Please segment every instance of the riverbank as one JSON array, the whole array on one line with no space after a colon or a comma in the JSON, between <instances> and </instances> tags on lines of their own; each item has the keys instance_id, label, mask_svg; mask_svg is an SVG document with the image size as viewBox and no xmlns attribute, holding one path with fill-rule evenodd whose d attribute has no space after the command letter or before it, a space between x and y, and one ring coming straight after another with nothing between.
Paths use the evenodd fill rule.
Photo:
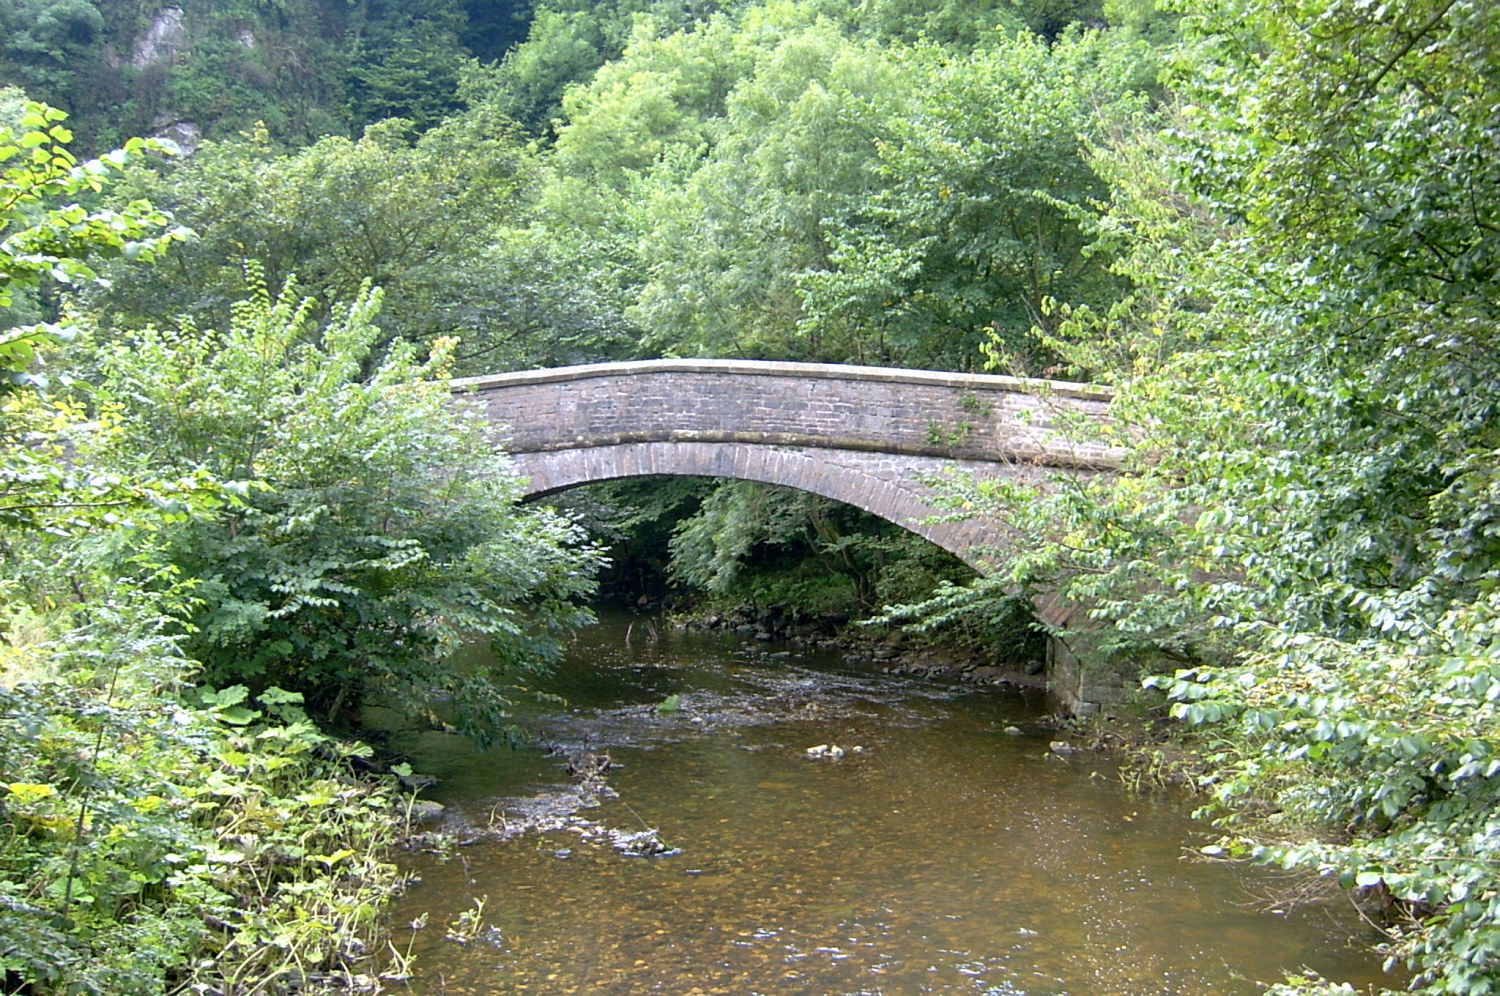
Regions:
<instances>
[{"instance_id":1,"label":"riverbank","mask_svg":"<svg viewBox=\"0 0 1500 996\"><path fill-rule=\"evenodd\" d=\"M17 994L198 992L209 995L376 992L380 987L387 907L404 883L391 855L406 827L407 800L394 779L369 777L357 769L369 748L325 736L302 713L298 696L272 689L254 698L242 687L219 689L186 687L191 670L167 640L138 631L116 644L94 644L88 657L65 649L82 642L65 633L59 641L0 647L0 751L7 779L0 787L0 820L10 832L0 836L0 991Z\"/></svg>"},{"instance_id":2,"label":"riverbank","mask_svg":"<svg viewBox=\"0 0 1500 996\"><path fill-rule=\"evenodd\" d=\"M1044 667L1033 646L1023 646L1006 655L972 645L946 644L939 640L916 640L886 629L866 629L846 615L814 615L784 606L759 607L743 603L728 609L686 611L668 617L669 626L688 632L731 634L765 644L777 642L793 647L839 655L854 666L875 666L891 674L1037 691L1045 689Z\"/></svg>"}]
</instances>

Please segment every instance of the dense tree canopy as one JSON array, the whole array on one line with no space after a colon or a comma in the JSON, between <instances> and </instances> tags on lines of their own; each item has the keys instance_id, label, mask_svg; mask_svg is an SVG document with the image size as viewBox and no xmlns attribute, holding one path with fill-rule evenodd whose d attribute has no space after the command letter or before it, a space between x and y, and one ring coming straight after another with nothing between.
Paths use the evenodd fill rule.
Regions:
<instances>
[{"instance_id":1,"label":"dense tree canopy","mask_svg":"<svg viewBox=\"0 0 1500 996\"><path fill-rule=\"evenodd\" d=\"M274 282L296 274L301 285L322 302L349 300L366 281L381 286L386 301L378 318L384 341L433 342L444 335L461 339L457 359L461 373L540 364L561 353L566 360L569 341L598 341L605 350L614 336L609 313L569 286L559 251L515 223L538 166L510 123L473 114L457 125L437 127L414 140L407 121L395 119L370 128L358 142L332 136L292 152L278 150L263 133L244 141L210 144L189 160L159 170L138 170L124 182L129 190L169 209L197 235L161 267L115 266L111 284L88 298L109 323L125 325L167 321L186 312L212 323L227 318L229 304L245 294L244 263L254 259Z\"/></svg>"},{"instance_id":2,"label":"dense tree canopy","mask_svg":"<svg viewBox=\"0 0 1500 996\"><path fill-rule=\"evenodd\" d=\"M1011 578L1056 585L1091 604L1119 643L1167 647L1196 665L1162 680L1183 719L1235 729L1212 777L1228 850L1336 876L1347 885L1379 889L1414 918L1392 947L1416 968L1423 993L1495 992L1495 679L1496 504L1495 225L1500 21L1489 6L1444 0L1380 5L1258 0L1200 4L1193 42L1177 55L1174 99L1149 130L1120 133L1096 153L1114 199L1097 227L1135 293L1112 308L1060 309L1055 347L1085 368L1112 369L1125 390L1116 411L1136 424L1139 464L1126 480L1034 506L1024 496L984 487L966 496L1053 538L1014 560ZM1275 798L1276 814L1257 824L1240 807Z\"/></svg>"}]
</instances>

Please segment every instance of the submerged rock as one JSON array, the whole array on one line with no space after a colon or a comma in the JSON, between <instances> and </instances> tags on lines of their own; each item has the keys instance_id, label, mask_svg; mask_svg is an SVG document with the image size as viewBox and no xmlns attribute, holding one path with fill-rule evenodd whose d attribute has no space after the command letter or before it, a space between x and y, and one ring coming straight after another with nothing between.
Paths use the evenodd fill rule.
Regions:
<instances>
[{"instance_id":1,"label":"submerged rock","mask_svg":"<svg viewBox=\"0 0 1500 996\"><path fill-rule=\"evenodd\" d=\"M656 829L648 829L643 831L634 833L613 830L609 832L615 849L626 856L649 857L669 857L681 853L681 849L671 847L660 840Z\"/></svg>"},{"instance_id":2,"label":"submerged rock","mask_svg":"<svg viewBox=\"0 0 1500 996\"><path fill-rule=\"evenodd\" d=\"M584 783L602 780L605 774L609 772L614 765L610 754L584 751L569 758L566 768L568 775L578 782ZM657 711L662 711L659 705ZM671 707L675 709L675 704Z\"/></svg>"},{"instance_id":3,"label":"submerged rock","mask_svg":"<svg viewBox=\"0 0 1500 996\"><path fill-rule=\"evenodd\" d=\"M441 817L446 807L439 803L428 800L414 800L411 804L409 810L410 820L415 823L429 822L434 821Z\"/></svg>"}]
</instances>

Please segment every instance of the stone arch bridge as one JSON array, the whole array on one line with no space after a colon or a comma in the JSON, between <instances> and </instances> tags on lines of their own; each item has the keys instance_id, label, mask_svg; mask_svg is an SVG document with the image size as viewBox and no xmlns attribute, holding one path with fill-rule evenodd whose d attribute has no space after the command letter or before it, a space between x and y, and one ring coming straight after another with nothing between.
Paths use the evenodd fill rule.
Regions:
<instances>
[{"instance_id":1,"label":"stone arch bridge","mask_svg":"<svg viewBox=\"0 0 1500 996\"><path fill-rule=\"evenodd\" d=\"M454 381L454 392L471 395L506 433L506 444L530 495L542 495L597 481L646 475L688 475L735 478L794 487L853 505L923 536L983 571L986 553L1003 539L997 524L978 518L947 522L930 481L959 472L1031 482L1051 471L1093 472L1118 467L1119 451L1088 437L1087 424L1107 422L1110 394L1098 386L997 376L844 365L725 360L654 360L521 371Z\"/></svg>"},{"instance_id":2,"label":"stone arch bridge","mask_svg":"<svg viewBox=\"0 0 1500 996\"><path fill-rule=\"evenodd\" d=\"M949 521L931 482L957 473L1032 482L1052 472L1093 473L1117 469L1122 455L1090 430L1109 422L1110 393L1096 386L998 376L842 365L724 360L655 360L532 370L456 380L454 393L473 398L502 431L528 496L539 496L594 482L635 476L687 475L735 478L789 486L851 504L923 536L984 572L990 552L1006 546L1002 525L980 517ZM1054 639L1048 643L1049 686L1069 709L1082 715L1122 697L1126 683L1121 675L1090 667L1087 645ZM1067 625L1075 609L1051 599L1038 607L1042 618L1055 626Z\"/></svg>"}]
</instances>

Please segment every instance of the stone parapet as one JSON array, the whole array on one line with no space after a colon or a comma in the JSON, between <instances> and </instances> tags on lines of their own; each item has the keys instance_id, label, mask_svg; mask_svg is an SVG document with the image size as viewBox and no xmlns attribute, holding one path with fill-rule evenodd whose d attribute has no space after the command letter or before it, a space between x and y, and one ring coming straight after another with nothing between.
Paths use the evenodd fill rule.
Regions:
<instances>
[{"instance_id":1,"label":"stone parapet","mask_svg":"<svg viewBox=\"0 0 1500 996\"><path fill-rule=\"evenodd\" d=\"M1117 468L1122 452L1107 441L1109 392L1089 385L996 376L839 365L699 360L661 360L524 371L454 381L455 392L472 395L492 420L508 428L507 448L516 453L659 441L805 446L982 461L1024 462L1045 466L1103 469Z\"/></svg>"}]
</instances>

